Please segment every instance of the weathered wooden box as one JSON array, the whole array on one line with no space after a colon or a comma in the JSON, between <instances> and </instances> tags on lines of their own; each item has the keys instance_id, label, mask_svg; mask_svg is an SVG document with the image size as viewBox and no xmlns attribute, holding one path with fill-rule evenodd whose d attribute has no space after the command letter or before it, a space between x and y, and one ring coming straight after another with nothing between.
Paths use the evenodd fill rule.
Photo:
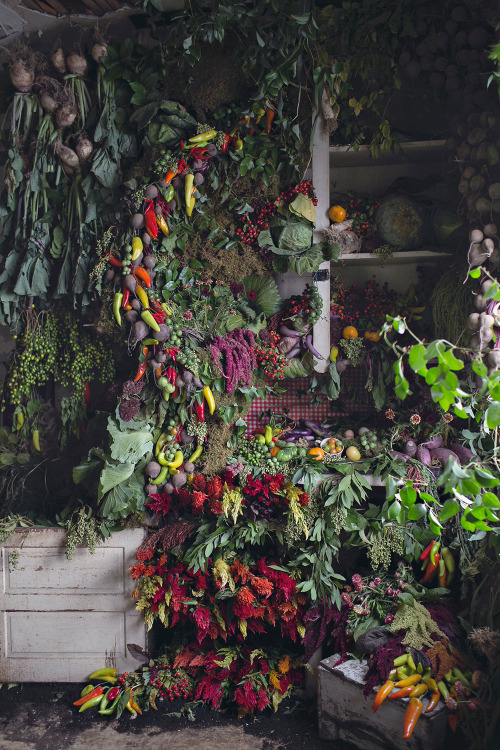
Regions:
<instances>
[{"instance_id":1,"label":"weathered wooden box","mask_svg":"<svg viewBox=\"0 0 500 750\"><path fill-rule=\"evenodd\" d=\"M403 737L403 723L408 700L385 701L375 714L372 710L374 694L365 701L363 693L364 678L367 670L367 661L350 660L336 667L332 666L340 660L340 655L334 655L320 662L319 670L318 709L320 738L328 740L341 739L363 750L441 750L445 747L444 742L447 720L447 712L443 704L432 712L421 716L411 738L406 741ZM428 700L423 697L424 711Z\"/></svg>"},{"instance_id":2,"label":"weathered wooden box","mask_svg":"<svg viewBox=\"0 0 500 750\"><path fill-rule=\"evenodd\" d=\"M144 536L143 529L131 529L115 533L91 555L87 548L76 549L71 562L65 556L66 533L64 529L17 530L0 548L0 568L2 575L0 590L0 682L81 682L93 670L103 666L115 666L121 671L136 668L137 662L128 655L127 642L145 647L146 635L142 614L136 610L131 595L134 586L128 570L134 562L134 555ZM14 550L18 551L17 566L12 564Z\"/></svg>"}]
</instances>

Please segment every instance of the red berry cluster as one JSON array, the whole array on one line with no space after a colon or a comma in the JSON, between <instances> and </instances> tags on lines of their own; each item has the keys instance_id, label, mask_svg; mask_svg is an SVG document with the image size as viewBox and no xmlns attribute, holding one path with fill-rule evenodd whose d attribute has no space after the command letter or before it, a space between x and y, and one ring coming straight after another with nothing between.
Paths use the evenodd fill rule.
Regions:
<instances>
[{"instance_id":1,"label":"red berry cluster","mask_svg":"<svg viewBox=\"0 0 500 750\"><path fill-rule=\"evenodd\" d=\"M149 685L158 690L158 693L161 698L172 701L177 697L187 698L191 697L191 692L189 688L189 681L186 676L181 680L182 676L181 672L173 673L169 667L160 665L160 669L166 671L163 680L159 678L149 680ZM164 685L166 680L168 680L168 685Z\"/></svg>"},{"instance_id":2,"label":"red berry cluster","mask_svg":"<svg viewBox=\"0 0 500 750\"><path fill-rule=\"evenodd\" d=\"M265 376L271 379L282 379L284 376L284 368L290 364L286 358L279 350L278 345L281 337L275 331L271 331L269 341L253 348L258 365L263 367Z\"/></svg>"},{"instance_id":3,"label":"red berry cluster","mask_svg":"<svg viewBox=\"0 0 500 750\"><path fill-rule=\"evenodd\" d=\"M376 231L376 226L374 220L375 213L381 202L379 199L375 200L371 198L365 198L360 197L353 198L347 203L346 210L346 218L352 222L350 230L362 239L367 239L373 235Z\"/></svg>"},{"instance_id":4,"label":"red berry cluster","mask_svg":"<svg viewBox=\"0 0 500 750\"><path fill-rule=\"evenodd\" d=\"M297 317L305 318L307 316L311 315L313 319L312 322L316 322L319 316L321 309L321 300L316 288L311 288L310 284L306 284L304 290L301 295L294 295L287 300L284 309L284 319L288 318Z\"/></svg>"},{"instance_id":5,"label":"red berry cluster","mask_svg":"<svg viewBox=\"0 0 500 750\"><path fill-rule=\"evenodd\" d=\"M277 207L280 201L287 203L292 202L299 193L303 194L311 199L316 206L318 201L314 193L312 182L308 180L290 187L283 191L272 201L265 202L261 201L255 204L251 217L249 214L244 214L242 218L244 226L236 230L236 234L241 242L256 247L259 233L264 229L268 228L270 218L277 214Z\"/></svg>"},{"instance_id":6,"label":"red berry cluster","mask_svg":"<svg viewBox=\"0 0 500 750\"><path fill-rule=\"evenodd\" d=\"M397 293L389 289L386 283L381 287L373 276L360 288L356 283L346 289L344 280L339 280L331 309L332 313L341 316L343 322L352 324L356 324L361 320L372 323L380 323L385 320L385 316L393 311L397 301Z\"/></svg>"}]
</instances>

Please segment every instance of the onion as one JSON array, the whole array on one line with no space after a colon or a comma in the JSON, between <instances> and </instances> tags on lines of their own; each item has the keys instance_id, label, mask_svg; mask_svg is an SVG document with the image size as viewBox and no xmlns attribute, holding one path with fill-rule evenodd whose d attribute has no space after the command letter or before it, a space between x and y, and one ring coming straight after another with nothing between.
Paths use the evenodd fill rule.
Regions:
<instances>
[{"instance_id":1,"label":"onion","mask_svg":"<svg viewBox=\"0 0 500 750\"><path fill-rule=\"evenodd\" d=\"M63 164L71 168L76 169L80 164L78 156L73 150L63 145L61 141L57 140L54 147L55 152Z\"/></svg>"},{"instance_id":2,"label":"onion","mask_svg":"<svg viewBox=\"0 0 500 750\"><path fill-rule=\"evenodd\" d=\"M60 75L64 75L67 71L66 65L65 54L63 49L59 42L53 49L50 56L51 62L54 68Z\"/></svg>"},{"instance_id":3,"label":"onion","mask_svg":"<svg viewBox=\"0 0 500 750\"><path fill-rule=\"evenodd\" d=\"M82 133L78 137L75 149L78 156L81 162L85 162L91 156L93 149L93 143L86 135Z\"/></svg>"},{"instance_id":4,"label":"onion","mask_svg":"<svg viewBox=\"0 0 500 750\"><path fill-rule=\"evenodd\" d=\"M80 45L76 44L73 52L69 54L66 58L66 64L68 69L71 73L83 76L87 73L88 67L87 59L83 56Z\"/></svg>"}]
</instances>

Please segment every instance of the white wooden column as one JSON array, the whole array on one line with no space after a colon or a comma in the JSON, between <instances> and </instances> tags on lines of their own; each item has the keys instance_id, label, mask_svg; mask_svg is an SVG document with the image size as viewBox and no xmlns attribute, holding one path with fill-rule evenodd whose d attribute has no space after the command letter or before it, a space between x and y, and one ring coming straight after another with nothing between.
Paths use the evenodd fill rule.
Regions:
<instances>
[{"instance_id":1,"label":"white wooden column","mask_svg":"<svg viewBox=\"0 0 500 750\"><path fill-rule=\"evenodd\" d=\"M316 223L314 233L315 242L324 241L323 231L329 224L328 212L329 208L330 177L329 172L329 135L325 127L323 115L319 113L314 135L312 151L312 181L318 200L316 211ZM329 365L330 343L330 261L324 261L320 266L317 276L318 280L315 282L322 300L322 306L321 317L314 327L313 332L313 345L323 358L317 362L315 369L318 372L325 372ZM313 122L317 114L314 110L313 115Z\"/></svg>"}]
</instances>

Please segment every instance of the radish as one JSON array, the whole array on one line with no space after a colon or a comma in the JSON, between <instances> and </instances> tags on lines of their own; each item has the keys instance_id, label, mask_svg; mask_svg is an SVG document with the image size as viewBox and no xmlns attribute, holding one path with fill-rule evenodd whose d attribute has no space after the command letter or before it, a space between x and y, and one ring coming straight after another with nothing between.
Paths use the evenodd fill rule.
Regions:
<instances>
[{"instance_id":1,"label":"radish","mask_svg":"<svg viewBox=\"0 0 500 750\"><path fill-rule=\"evenodd\" d=\"M101 64L101 59L107 56L108 52L107 44L103 38L96 36L91 51L91 55L95 62L99 65Z\"/></svg>"},{"instance_id":2,"label":"radish","mask_svg":"<svg viewBox=\"0 0 500 750\"><path fill-rule=\"evenodd\" d=\"M474 333L478 331L481 326L480 315L478 312L469 314L467 325L470 331Z\"/></svg>"},{"instance_id":3,"label":"radish","mask_svg":"<svg viewBox=\"0 0 500 750\"><path fill-rule=\"evenodd\" d=\"M54 148L55 152L63 164L64 165L72 169L76 169L80 164L78 156L73 150L63 145L61 141L57 140L55 143Z\"/></svg>"},{"instance_id":4,"label":"radish","mask_svg":"<svg viewBox=\"0 0 500 750\"><path fill-rule=\"evenodd\" d=\"M66 60L66 64L69 71L74 74L78 75L83 76L87 73L88 67L87 61L82 52L80 44L76 44L73 51L67 56Z\"/></svg>"},{"instance_id":5,"label":"radish","mask_svg":"<svg viewBox=\"0 0 500 750\"><path fill-rule=\"evenodd\" d=\"M65 75L67 71L64 51L59 41L57 41L53 48L50 56L51 62L55 70L61 75Z\"/></svg>"},{"instance_id":6,"label":"radish","mask_svg":"<svg viewBox=\"0 0 500 750\"><path fill-rule=\"evenodd\" d=\"M77 109L73 94L68 88L64 88L61 92L59 98L60 102L60 106L56 113L56 122L58 127L61 128L70 127L73 123L77 114Z\"/></svg>"},{"instance_id":7,"label":"radish","mask_svg":"<svg viewBox=\"0 0 500 750\"><path fill-rule=\"evenodd\" d=\"M35 80L35 68L39 60L38 57L28 45L21 42L15 45L10 53L11 61L9 65L9 71L11 82L17 90L23 93L29 92Z\"/></svg>"}]
</instances>

